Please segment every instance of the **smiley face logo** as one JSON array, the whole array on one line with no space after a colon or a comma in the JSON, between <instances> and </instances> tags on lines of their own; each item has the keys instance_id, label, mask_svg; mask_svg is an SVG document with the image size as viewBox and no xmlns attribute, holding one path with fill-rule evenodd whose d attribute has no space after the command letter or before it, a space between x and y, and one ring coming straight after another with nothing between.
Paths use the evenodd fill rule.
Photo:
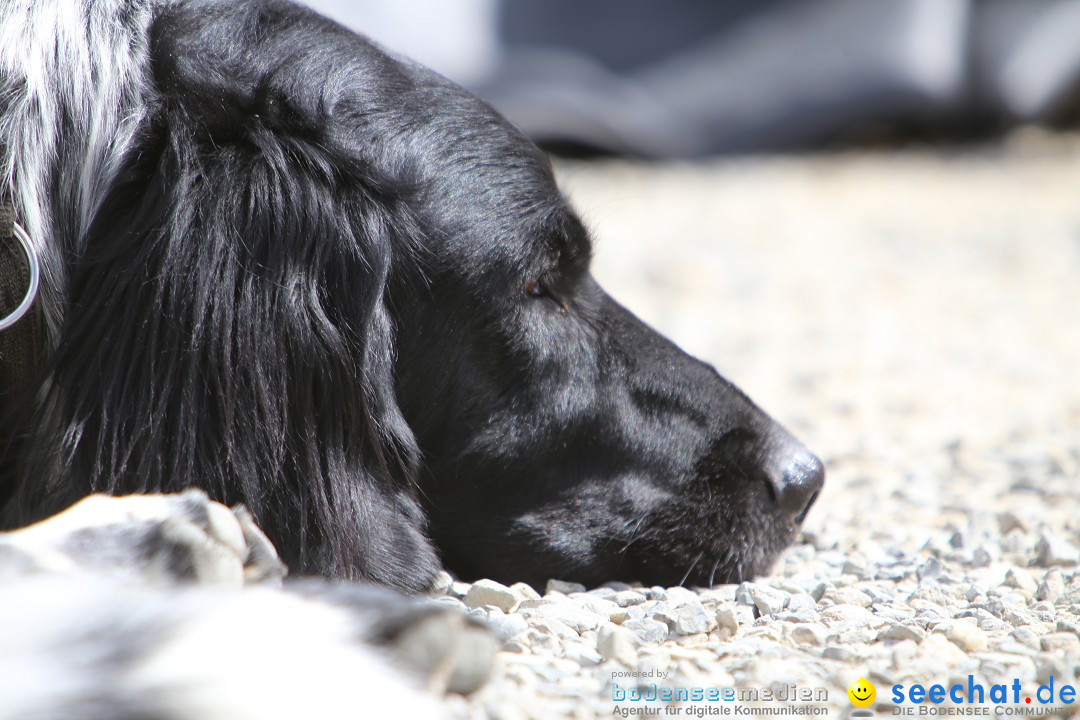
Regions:
<instances>
[{"instance_id":1,"label":"smiley face logo","mask_svg":"<svg viewBox=\"0 0 1080 720\"><path fill-rule=\"evenodd\" d=\"M850 701L855 707L862 708L869 707L876 700L876 689L874 685L865 679L860 678L848 688L848 696Z\"/></svg>"}]
</instances>

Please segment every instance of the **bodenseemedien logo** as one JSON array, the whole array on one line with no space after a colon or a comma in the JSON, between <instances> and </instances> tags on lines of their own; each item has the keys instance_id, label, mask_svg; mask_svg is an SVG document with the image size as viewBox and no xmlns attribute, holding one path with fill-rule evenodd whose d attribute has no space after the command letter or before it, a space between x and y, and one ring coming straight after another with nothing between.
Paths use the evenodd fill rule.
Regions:
<instances>
[{"instance_id":1,"label":"bodenseemedien logo","mask_svg":"<svg viewBox=\"0 0 1080 720\"><path fill-rule=\"evenodd\" d=\"M612 715L625 718L647 716L672 716L696 718L717 717L827 717L828 689L821 687L810 687L793 684L769 687L693 687L639 682L627 685L612 681L611 696L614 706Z\"/></svg>"}]
</instances>

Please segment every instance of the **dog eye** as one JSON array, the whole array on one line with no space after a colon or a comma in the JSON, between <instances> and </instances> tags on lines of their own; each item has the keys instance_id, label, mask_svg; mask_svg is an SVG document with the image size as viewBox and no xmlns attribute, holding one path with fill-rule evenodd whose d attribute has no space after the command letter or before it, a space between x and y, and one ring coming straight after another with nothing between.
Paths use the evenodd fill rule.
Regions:
<instances>
[{"instance_id":1,"label":"dog eye","mask_svg":"<svg viewBox=\"0 0 1080 720\"><path fill-rule=\"evenodd\" d=\"M543 297L548 296L548 292L544 285L539 278L535 278L525 283L523 289L526 294L535 297Z\"/></svg>"},{"instance_id":2,"label":"dog eye","mask_svg":"<svg viewBox=\"0 0 1080 720\"><path fill-rule=\"evenodd\" d=\"M554 292L551 288L551 284L543 277L531 279L523 285L524 292L531 297L547 299L553 301L562 312L568 310L568 305L564 299Z\"/></svg>"}]
</instances>

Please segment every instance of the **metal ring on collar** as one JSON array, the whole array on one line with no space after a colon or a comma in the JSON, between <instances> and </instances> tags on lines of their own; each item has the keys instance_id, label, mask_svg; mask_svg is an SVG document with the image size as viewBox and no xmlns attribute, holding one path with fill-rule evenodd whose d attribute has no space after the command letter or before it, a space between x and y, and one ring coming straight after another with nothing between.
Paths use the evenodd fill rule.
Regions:
<instances>
[{"instance_id":1,"label":"metal ring on collar","mask_svg":"<svg viewBox=\"0 0 1080 720\"><path fill-rule=\"evenodd\" d=\"M40 264L38 254L29 236L22 226L15 222L13 226L14 235L18 240L27 259L30 272L30 282L25 296L15 310L8 315L0 319L0 331L6 330L22 318L31 307L37 295L40 279Z\"/></svg>"}]
</instances>

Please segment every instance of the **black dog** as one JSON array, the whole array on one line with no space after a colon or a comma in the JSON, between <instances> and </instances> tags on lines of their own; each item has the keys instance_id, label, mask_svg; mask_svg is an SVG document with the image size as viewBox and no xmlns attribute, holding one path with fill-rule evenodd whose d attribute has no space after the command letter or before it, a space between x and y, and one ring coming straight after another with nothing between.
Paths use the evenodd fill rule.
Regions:
<instances>
[{"instance_id":1,"label":"black dog","mask_svg":"<svg viewBox=\"0 0 1080 720\"><path fill-rule=\"evenodd\" d=\"M44 276L39 311L48 342L37 380L4 400L9 438L0 465L8 528L58 511L90 492L175 491L194 484L224 503L246 503L292 569L421 590L442 564L464 576L541 582L550 576L596 584L613 578L663 584L735 581L763 571L792 538L823 482L822 463L710 367L684 354L605 294L589 274L590 244L586 230L560 195L545 155L482 102L425 68L397 58L310 11L279 0L41 2L0 10L0 50L0 123L4 194L42 251Z\"/></svg>"}]
</instances>

